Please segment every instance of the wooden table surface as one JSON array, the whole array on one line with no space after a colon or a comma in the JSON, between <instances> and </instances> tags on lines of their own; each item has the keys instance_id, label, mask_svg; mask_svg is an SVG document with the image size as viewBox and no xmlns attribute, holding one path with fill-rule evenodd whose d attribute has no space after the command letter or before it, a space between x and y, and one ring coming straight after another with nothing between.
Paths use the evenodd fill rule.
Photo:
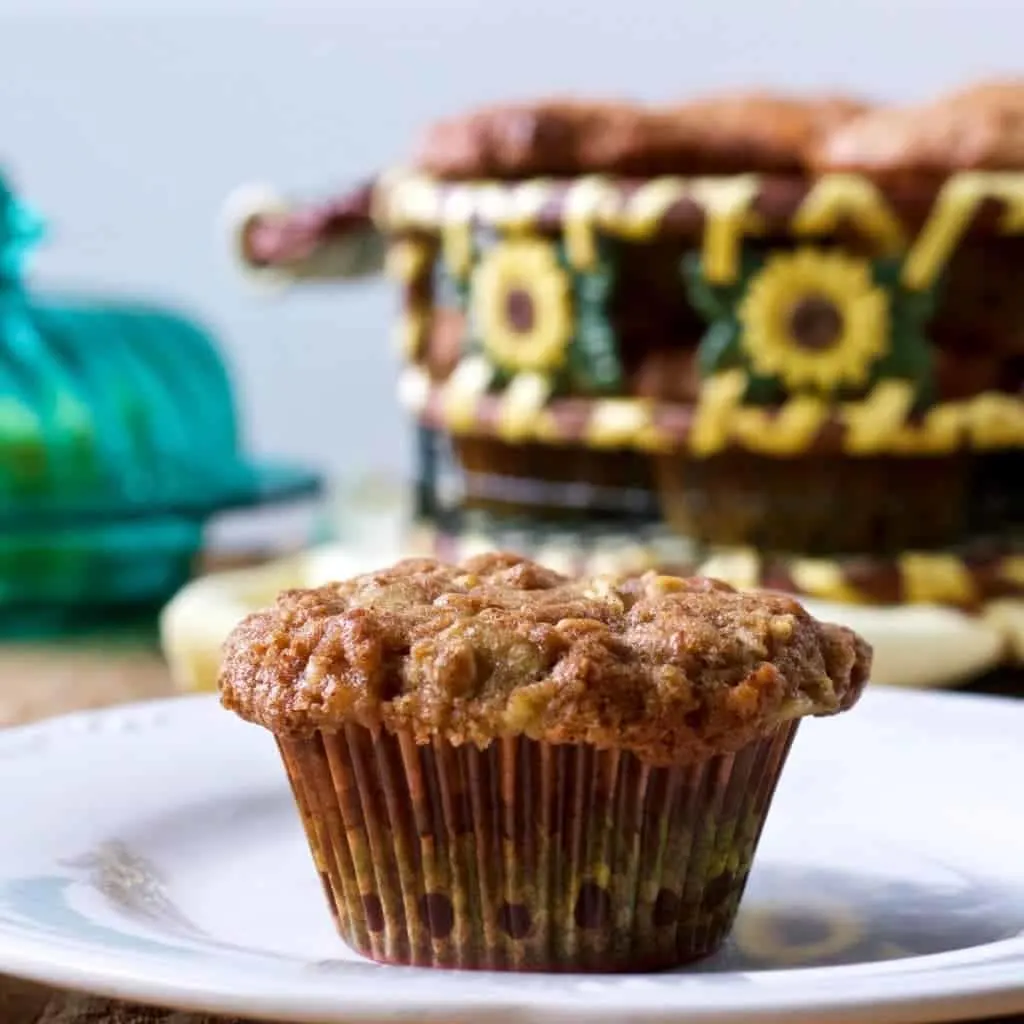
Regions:
<instances>
[{"instance_id":1,"label":"wooden table surface","mask_svg":"<svg viewBox=\"0 0 1024 1024\"><path fill-rule=\"evenodd\" d=\"M77 709L103 706L124 701L166 696L172 692L169 676L153 642L138 640L111 645L93 640L46 645L0 645L0 725L11 725ZM193 1024L241 1024L233 1019L123 1004L72 993L61 993L0 975L0 1024ZM1001 676L985 682L984 689L1004 693L1020 685ZM1023 1016L1011 1019L1021 1024Z\"/></svg>"},{"instance_id":2,"label":"wooden table surface","mask_svg":"<svg viewBox=\"0 0 1024 1024\"><path fill-rule=\"evenodd\" d=\"M168 696L173 692L169 675L151 637L136 635L113 644L95 639L49 645L28 643L0 645L0 725L13 725L69 711L108 705L125 701ZM66 994L0 976L0 1024L171 1024L224 1024L226 1019L109 1002L77 994Z\"/></svg>"}]
</instances>

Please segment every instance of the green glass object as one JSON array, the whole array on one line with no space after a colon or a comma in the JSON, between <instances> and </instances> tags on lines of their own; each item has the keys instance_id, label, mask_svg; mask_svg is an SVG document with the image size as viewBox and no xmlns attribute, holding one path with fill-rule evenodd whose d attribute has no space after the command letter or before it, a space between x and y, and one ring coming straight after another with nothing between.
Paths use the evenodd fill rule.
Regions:
<instances>
[{"instance_id":1,"label":"green glass object","mask_svg":"<svg viewBox=\"0 0 1024 1024\"><path fill-rule=\"evenodd\" d=\"M54 608L92 607L163 600L184 582L201 543L204 521L215 512L310 494L319 489L319 476L300 467L254 463L242 451L230 378L213 339L191 320L175 312L138 302L36 295L26 288L23 275L26 258L43 235L43 222L0 178L0 627L41 609Z\"/></svg>"}]
</instances>

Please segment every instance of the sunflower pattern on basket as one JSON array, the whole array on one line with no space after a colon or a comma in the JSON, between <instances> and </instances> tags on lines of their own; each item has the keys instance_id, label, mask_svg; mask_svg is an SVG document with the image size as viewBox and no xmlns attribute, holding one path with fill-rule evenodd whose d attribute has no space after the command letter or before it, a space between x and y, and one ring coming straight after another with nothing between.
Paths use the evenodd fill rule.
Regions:
<instances>
[{"instance_id":1,"label":"sunflower pattern on basket","mask_svg":"<svg viewBox=\"0 0 1024 1024\"><path fill-rule=\"evenodd\" d=\"M1014 577L982 591L971 584L977 565L1009 565L1019 558L1024 510L1024 149L998 126L1024 107L1024 80L965 88L913 109L832 96L798 96L759 91L706 96L673 106L559 101L508 103L440 122L426 132L408 166L380 174L370 188L323 207L290 208L281 201L235 207L233 223L240 261L253 272L301 278L312 261L348 251L349 276L377 273L380 263L354 258L382 236L393 249L387 265L402 287L400 399L417 421L417 519L443 544L518 530L520 551L536 554L552 531L618 537L666 529L691 546L695 563L797 565L815 596L854 616L856 607L936 609L935 631L954 613L986 636L973 672L1024 649L1024 585ZM966 124L991 126L981 149L933 144ZM881 584L921 565L928 565L928 586ZM806 594L788 571L777 583Z\"/></svg>"},{"instance_id":2,"label":"sunflower pattern on basket","mask_svg":"<svg viewBox=\"0 0 1024 1024\"><path fill-rule=\"evenodd\" d=\"M623 382L617 347L609 325L605 307L613 280L612 270L604 264L588 272L573 271L557 244L530 238L515 238L497 243L483 253L473 271L470 293L470 351L478 349L490 364L492 388L498 389L518 380L527 380L547 394L572 392L613 394Z\"/></svg>"},{"instance_id":3,"label":"sunflower pattern on basket","mask_svg":"<svg viewBox=\"0 0 1024 1024\"><path fill-rule=\"evenodd\" d=\"M862 397L881 380L902 380L913 386L915 403L925 402L934 392L932 358L924 328L933 306L931 290L911 293L899 284L900 264L894 260L875 261L804 246L792 252L779 252L746 261L743 277L730 287L716 287L702 275L702 261L695 253L686 259L692 303L712 322L698 353L699 367L706 378L736 367L742 368L747 382L744 402L780 403L788 396L811 394L825 399Z\"/></svg>"}]
</instances>

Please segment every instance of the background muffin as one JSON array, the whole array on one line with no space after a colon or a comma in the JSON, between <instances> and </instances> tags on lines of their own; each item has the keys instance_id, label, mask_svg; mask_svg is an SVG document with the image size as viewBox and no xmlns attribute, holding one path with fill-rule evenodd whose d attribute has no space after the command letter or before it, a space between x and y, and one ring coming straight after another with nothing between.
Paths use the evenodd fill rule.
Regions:
<instances>
[{"instance_id":1,"label":"background muffin","mask_svg":"<svg viewBox=\"0 0 1024 1024\"><path fill-rule=\"evenodd\" d=\"M978 664L1023 648L1024 573L1020 569L1024 500L1024 174L1015 125L1022 87L1009 79L966 88L913 110L866 103L855 98L740 91L663 105L560 99L489 106L428 128L411 167L381 175L367 201L363 228L331 229L328 207L322 223L323 250L374 232L386 235L403 302L396 330L404 364L399 390L416 430L416 523L406 551L475 551L501 544L578 571L618 560L617 567L728 567L730 581L742 586L766 582L839 606L860 622L859 605L906 623L924 613L941 633L950 613L978 639ZM288 245L264 256L280 267L307 257Z\"/></svg>"},{"instance_id":2,"label":"background muffin","mask_svg":"<svg viewBox=\"0 0 1024 1024\"><path fill-rule=\"evenodd\" d=\"M974 84L919 105L873 109L823 133L818 150L810 149L812 163L819 172L852 171L867 174L876 179L916 187L934 186L956 171L983 170L987 171L1020 170L1024 164L1024 79L1005 79Z\"/></svg>"},{"instance_id":3,"label":"background muffin","mask_svg":"<svg viewBox=\"0 0 1024 1024\"><path fill-rule=\"evenodd\" d=\"M804 96L768 91L722 92L669 106L651 106L623 100L592 101L562 98L497 104L438 122L427 129L412 159L416 168L446 180L525 179L537 176L569 177L591 173L644 177L666 174L724 174L751 171L801 173L808 156L825 133L870 108L866 102L848 96Z\"/></svg>"}]
</instances>

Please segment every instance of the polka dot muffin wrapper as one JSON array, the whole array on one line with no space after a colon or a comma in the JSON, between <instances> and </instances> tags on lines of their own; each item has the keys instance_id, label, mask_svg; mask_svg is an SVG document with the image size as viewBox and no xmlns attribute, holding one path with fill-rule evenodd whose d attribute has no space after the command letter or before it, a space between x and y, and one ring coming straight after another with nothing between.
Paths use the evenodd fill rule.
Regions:
<instances>
[{"instance_id":1,"label":"polka dot muffin wrapper","mask_svg":"<svg viewBox=\"0 0 1024 1024\"><path fill-rule=\"evenodd\" d=\"M649 766L630 753L584 746L548 744L521 738L497 740L484 750L439 741L418 746L409 734L373 733L359 726L279 743L313 855L340 935L354 950L378 962L454 968L551 971L636 971L669 968L714 952L732 926L767 812L796 728L796 721L734 753L679 767Z\"/></svg>"}]
</instances>

